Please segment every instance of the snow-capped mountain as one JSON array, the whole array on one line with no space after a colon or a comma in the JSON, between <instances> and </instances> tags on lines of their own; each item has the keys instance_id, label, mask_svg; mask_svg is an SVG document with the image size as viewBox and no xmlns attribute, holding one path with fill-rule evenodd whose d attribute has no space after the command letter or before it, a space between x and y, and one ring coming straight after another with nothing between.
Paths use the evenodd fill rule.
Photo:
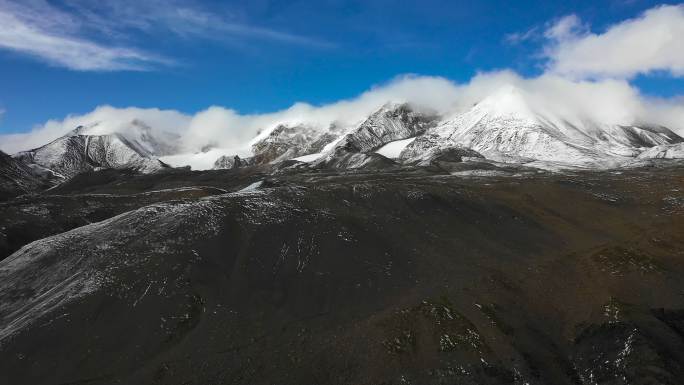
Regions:
<instances>
[{"instance_id":1,"label":"snow-capped mountain","mask_svg":"<svg viewBox=\"0 0 684 385\"><path fill-rule=\"evenodd\" d=\"M141 119L134 118L125 124L107 124L110 122L95 122L85 125L80 126L68 133L67 136L82 135L103 135L118 134L124 137L129 142L133 143L137 148L141 149L145 152L158 157L176 154L182 151L180 135L167 131L162 128L151 126Z\"/></svg>"},{"instance_id":2,"label":"snow-capped mountain","mask_svg":"<svg viewBox=\"0 0 684 385\"><path fill-rule=\"evenodd\" d=\"M422 134L437 122L439 117L435 114L416 111L410 105L403 103L388 103L372 114L364 121L334 142L330 148L312 163L316 166L321 167L344 168L358 168L371 166L376 167L380 166L384 167L395 163L375 152L386 144L414 137Z\"/></svg>"},{"instance_id":3,"label":"snow-capped mountain","mask_svg":"<svg viewBox=\"0 0 684 385\"><path fill-rule=\"evenodd\" d=\"M88 131L90 127L79 127L69 133L39 148L14 154L15 158L25 163L49 170L65 178L70 178L82 172L100 168L122 168L133 169L144 173L155 172L167 166L158 160L139 142L130 140L121 134L91 135L83 134Z\"/></svg>"},{"instance_id":4,"label":"snow-capped mountain","mask_svg":"<svg viewBox=\"0 0 684 385\"><path fill-rule=\"evenodd\" d=\"M562 165L583 166L604 166L635 157L647 148L681 142L682 138L666 128L613 125L584 120L579 124L572 124L552 111L540 111L533 108L527 101L522 91L512 87L506 87L480 102L468 111L446 120L419 137L405 148L400 157L406 161L420 163L438 149L460 146L472 149L490 159L506 162L550 162Z\"/></svg>"},{"instance_id":5,"label":"snow-capped mountain","mask_svg":"<svg viewBox=\"0 0 684 385\"><path fill-rule=\"evenodd\" d=\"M342 140L336 144L334 150L342 150L350 152L371 152L390 142L410 138L422 134L429 128L437 122L437 115L417 112L409 104L397 104L389 103L371 115L353 131L344 136Z\"/></svg>"}]
</instances>

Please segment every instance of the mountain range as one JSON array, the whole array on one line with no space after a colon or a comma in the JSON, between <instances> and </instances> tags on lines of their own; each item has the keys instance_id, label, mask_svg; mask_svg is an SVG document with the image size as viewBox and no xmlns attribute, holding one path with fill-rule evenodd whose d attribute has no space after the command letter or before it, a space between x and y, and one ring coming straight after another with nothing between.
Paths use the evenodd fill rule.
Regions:
<instances>
[{"instance_id":1,"label":"mountain range","mask_svg":"<svg viewBox=\"0 0 684 385\"><path fill-rule=\"evenodd\" d=\"M308 122L293 124L282 123L267 128L250 143L251 156L242 158L235 154L223 154L213 164L216 169L288 162L307 168L356 169L361 168L416 167L427 166L444 158L459 162L473 160L546 169L605 169L634 165L646 159L684 158L684 139L668 128L646 123L630 125L611 124L584 117L563 115L549 108L540 108L530 101L530 95L515 87L508 86L500 89L467 110L442 117L428 108L402 103L388 103L357 124L344 126L334 123L325 126ZM143 173L157 172L170 167L161 159L181 152L180 135L165 132L162 127L154 130L136 118L121 132L102 133L98 122L78 127L69 133L40 147L13 154L13 158L25 165L35 174L50 175L54 183L71 178L82 172L103 169L130 169Z\"/></svg>"}]
</instances>

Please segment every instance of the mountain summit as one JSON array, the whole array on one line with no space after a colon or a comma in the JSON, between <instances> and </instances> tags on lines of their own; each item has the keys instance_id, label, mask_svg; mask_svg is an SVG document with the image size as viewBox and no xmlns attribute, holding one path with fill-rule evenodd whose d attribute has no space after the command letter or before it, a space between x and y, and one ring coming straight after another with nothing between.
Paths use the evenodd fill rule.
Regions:
<instances>
[{"instance_id":1,"label":"mountain summit","mask_svg":"<svg viewBox=\"0 0 684 385\"><path fill-rule=\"evenodd\" d=\"M75 130L41 147L15 154L15 158L27 164L35 165L51 171L64 178L70 178L84 171L106 168L127 168L146 173L157 171L167 166L162 162L158 160L142 145L136 141L130 140L121 134L89 135L82 133L87 131L89 127L77 127Z\"/></svg>"},{"instance_id":2,"label":"mountain summit","mask_svg":"<svg viewBox=\"0 0 684 385\"><path fill-rule=\"evenodd\" d=\"M402 158L418 162L436 149L460 146L477 151L490 159L503 162L530 163L538 165L542 162L554 163L558 166L608 167L635 157L648 147L679 143L683 139L667 128L654 128L646 126L627 126L606 124L579 118L583 126L571 124L568 120L552 111L535 109L528 101L523 91L513 87L504 87L463 113L441 123L410 144L402 154Z\"/></svg>"}]
</instances>

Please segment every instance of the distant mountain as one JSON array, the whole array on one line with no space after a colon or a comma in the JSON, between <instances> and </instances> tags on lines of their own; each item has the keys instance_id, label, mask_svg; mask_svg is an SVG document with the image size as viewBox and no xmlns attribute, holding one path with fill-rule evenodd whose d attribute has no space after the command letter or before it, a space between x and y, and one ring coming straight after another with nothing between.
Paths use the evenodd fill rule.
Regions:
<instances>
[{"instance_id":1,"label":"distant mountain","mask_svg":"<svg viewBox=\"0 0 684 385\"><path fill-rule=\"evenodd\" d=\"M70 178L82 172L101 168L130 169L145 173L157 171L167 166L156 158L147 148L138 141L130 140L121 134L91 135L86 135L87 127L78 127L70 133L36 149L17 153L13 157L28 164L33 164L53 172L65 178Z\"/></svg>"},{"instance_id":2,"label":"distant mountain","mask_svg":"<svg viewBox=\"0 0 684 385\"><path fill-rule=\"evenodd\" d=\"M243 160L238 155L231 156L225 155L218 158L214 164L213 169L217 170L222 169L231 169L241 167L248 165L247 161Z\"/></svg>"}]
</instances>

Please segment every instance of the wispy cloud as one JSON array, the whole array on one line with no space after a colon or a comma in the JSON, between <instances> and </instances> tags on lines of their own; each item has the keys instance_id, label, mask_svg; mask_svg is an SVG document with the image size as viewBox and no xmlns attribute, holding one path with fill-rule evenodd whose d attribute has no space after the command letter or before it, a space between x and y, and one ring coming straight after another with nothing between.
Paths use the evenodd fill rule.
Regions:
<instances>
[{"instance_id":1,"label":"wispy cloud","mask_svg":"<svg viewBox=\"0 0 684 385\"><path fill-rule=\"evenodd\" d=\"M84 27L115 36L123 36L132 30L153 34L159 32L170 32L181 37L213 39L219 40L232 37L267 40L285 43L312 46L331 46L332 44L326 41L257 25L225 8L209 9L193 0L157 0L135 1L128 0L108 1L82 0L67 0L64 8L77 15Z\"/></svg>"},{"instance_id":2,"label":"wispy cloud","mask_svg":"<svg viewBox=\"0 0 684 385\"><path fill-rule=\"evenodd\" d=\"M146 70L162 65L172 64L176 61L139 46L144 42L172 37L188 39L207 39L219 41L259 40L313 47L331 47L329 42L255 25L243 20L225 10L215 11L204 9L191 0L177 0L163 1L157 0L135 1L125 0L111 1L72 0L50 3L44 0L26 0L21 2L10 0L0 0L0 48L35 57L55 65L75 70L86 71Z\"/></svg>"},{"instance_id":3,"label":"wispy cloud","mask_svg":"<svg viewBox=\"0 0 684 385\"><path fill-rule=\"evenodd\" d=\"M511 33L504 35L504 42L511 45L516 45L528 41L536 39L539 37L540 33L539 34L540 29L537 25L525 31Z\"/></svg>"},{"instance_id":4,"label":"wispy cloud","mask_svg":"<svg viewBox=\"0 0 684 385\"><path fill-rule=\"evenodd\" d=\"M26 6L14 4L0 0L0 48L39 58L51 64L82 71L145 70L156 64L172 62L168 59L138 49L127 47L109 46L75 35L74 27L78 23L73 23L69 15L54 9L44 8L51 7L47 3L39 2L31 2Z\"/></svg>"},{"instance_id":5,"label":"wispy cloud","mask_svg":"<svg viewBox=\"0 0 684 385\"><path fill-rule=\"evenodd\" d=\"M234 36L254 39L269 40L291 44L320 47L329 47L333 45L326 41L272 29L251 25L233 20L226 16L218 16L212 13L198 9L179 7L170 11L157 14L157 20L164 20L163 24L170 30L182 36L189 36L193 35L213 39L220 39L226 36Z\"/></svg>"}]
</instances>

